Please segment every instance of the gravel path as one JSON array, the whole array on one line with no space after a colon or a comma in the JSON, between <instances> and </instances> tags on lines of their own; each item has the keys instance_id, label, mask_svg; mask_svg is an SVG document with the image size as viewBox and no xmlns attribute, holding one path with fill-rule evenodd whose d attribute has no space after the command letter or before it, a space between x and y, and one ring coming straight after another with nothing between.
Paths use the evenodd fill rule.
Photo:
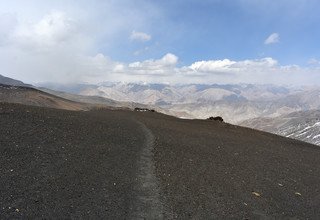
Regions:
<instances>
[{"instance_id":1,"label":"gravel path","mask_svg":"<svg viewBox=\"0 0 320 220\"><path fill-rule=\"evenodd\" d=\"M160 190L158 181L155 175L155 168L153 152L154 148L154 136L150 130L142 123L138 121L136 121L145 137L145 141L138 162L137 184L134 189L136 194L137 200L134 204L133 208L132 219L164 219L164 214L163 205L160 199Z\"/></svg>"}]
</instances>

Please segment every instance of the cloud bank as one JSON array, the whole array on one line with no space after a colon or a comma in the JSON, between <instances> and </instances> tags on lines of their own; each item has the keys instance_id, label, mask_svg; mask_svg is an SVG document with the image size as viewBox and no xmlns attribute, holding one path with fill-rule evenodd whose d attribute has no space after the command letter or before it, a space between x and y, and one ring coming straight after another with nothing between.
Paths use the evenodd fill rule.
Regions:
<instances>
[{"instance_id":1,"label":"cloud bank","mask_svg":"<svg viewBox=\"0 0 320 220\"><path fill-rule=\"evenodd\" d=\"M236 61L227 59L221 60L216 60L198 61L186 66L178 67L178 57L173 54L169 53L158 59L151 59L143 61L139 61L130 63L124 63L113 61L101 54L92 59L86 66L82 66L81 69L90 72L98 73L91 75L85 74L83 75L87 82L117 81L134 82L165 83L202 83L206 84L219 83L239 83L278 84L291 84L295 85L308 84L313 84L311 80L316 80L319 76L320 68L314 67L303 68L296 65L279 65L278 61L269 57L260 59ZM306 82L306 75L309 77Z\"/></svg>"},{"instance_id":2,"label":"cloud bank","mask_svg":"<svg viewBox=\"0 0 320 220\"><path fill-rule=\"evenodd\" d=\"M0 70L2 74L22 80L28 83L47 82L58 82L62 83L77 82L99 83L105 81L119 81L134 82L138 81L164 83L263 83L286 84L312 84L318 81L320 74L319 66L302 67L295 65L282 65L276 60L270 57L244 60L218 59L196 61L190 64L184 64L180 63L178 56L169 51L161 57L150 59L138 60L134 62L125 62L114 60L103 53L95 51L96 43L85 28L79 19L75 19L63 11L53 11L32 22L21 20L11 14L0 14ZM152 39L149 34L133 31L130 36L131 40L144 42ZM279 35L275 33L266 40L267 44L279 42ZM317 63L314 59L312 63Z\"/></svg>"}]
</instances>

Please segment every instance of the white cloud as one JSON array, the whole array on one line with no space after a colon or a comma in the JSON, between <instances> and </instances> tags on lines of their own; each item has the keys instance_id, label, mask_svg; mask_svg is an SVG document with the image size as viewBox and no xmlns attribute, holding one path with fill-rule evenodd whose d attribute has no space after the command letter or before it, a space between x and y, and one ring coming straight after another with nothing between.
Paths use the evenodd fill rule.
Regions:
<instances>
[{"instance_id":1,"label":"white cloud","mask_svg":"<svg viewBox=\"0 0 320 220\"><path fill-rule=\"evenodd\" d=\"M137 62L131 63L130 62L129 67L133 68L148 69L159 69L166 68L170 67L175 66L178 60L178 57L173 54L169 53L157 60L149 59L151 60L146 60L142 62Z\"/></svg>"},{"instance_id":2,"label":"white cloud","mask_svg":"<svg viewBox=\"0 0 320 220\"><path fill-rule=\"evenodd\" d=\"M252 60L234 61L227 59L221 60L217 60L199 61L194 63L187 67L195 73L218 74L229 73L234 74L244 72L242 73L249 72L253 72L255 71L260 72L265 70L263 69L269 70L273 68L276 68L278 63L277 61L269 57L265 58ZM188 70L185 67L184 70Z\"/></svg>"},{"instance_id":3,"label":"white cloud","mask_svg":"<svg viewBox=\"0 0 320 220\"><path fill-rule=\"evenodd\" d=\"M199 61L192 64L189 68L195 71L204 72L225 71L229 69L231 65L237 63L228 59L223 59L225 60L219 60L203 61Z\"/></svg>"},{"instance_id":4,"label":"white cloud","mask_svg":"<svg viewBox=\"0 0 320 220\"><path fill-rule=\"evenodd\" d=\"M173 54L169 53L168 53L160 59L156 60L151 59L140 62L135 62L128 64L128 72L130 72L134 74L151 75L164 75L171 74L172 68L173 70L178 61L178 57Z\"/></svg>"},{"instance_id":5,"label":"white cloud","mask_svg":"<svg viewBox=\"0 0 320 220\"><path fill-rule=\"evenodd\" d=\"M91 47L90 42L75 20L69 17L63 12L57 11L53 11L39 19L34 21L19 19L15 18L16 22L11 28L6 37L6 42L0 46L0 70L2 74L9 74L16 78L29 82L42 81L60 81L67 80L71 81L79 79L81 76L76 70L81 63L79 63L81 57L86 57L86 53ZM6 30L2 24L0 31Z\"/></svg>"},{"instance_id":6,"label":"white cloud","mask_svg":"<svg viewBox=\"0 0 320 220\"><path fill-rule=\"evenodd\" d=\"M251 70L256 69L265 69L263 68L269 69L276 68L278 65L278 61L270 57L266 57L266 58L251 60L249 60L239 61L232 65L233 68L247 69Z\"/></svg>"},{"instance_id":7,"label":"white cloud","mask_svg":"<svg viewBox=\"0 0 320 220\"><path fill-rule=\"evenodd\" d=\"M11 42L14 46L18 46L23 47L29 50L46 50L51 49L56 50L57 47L64 47L68 48L72 45L79 43L76 47L81 47L84 43L81 35L81 31L76 22L76 21L68 17L65 13L58 11L54 11L44 16L40 21L34 23L22 22L17 26L11 37Z\"/></svg>"},{"instance_id":8,"label":"white cloud","mask_svg":"<svg viewBox=\"0 0 320 220\"><path fill-rule=\"evenodd\" d=\"M235 61L226 59L224 60L212 60L196 62L189 66L181 67L178 71L184 75L193 77L193 82L202 83L259 83L288 84L308 84L312 83L311 79L316 80L320 75L320 68L303 68L296 65L291 65L283 66L279 65L278 61L272 58L268 57L266 58L250 60Z\"/></svg>"},{"instance_id":9,"label":"white cloud","mask_svg":"<svg viewBox=\"0 0 320 220\"><path fill-rule=\"evenodd\" d=\"M148 34L143 32L132 31L132 32L129 38L130 38L130 40L140 41L144 42L146 41L150 41L152 37L150 37L152 36Z\"/></svg>"},{"instance_id":10,"label":"white cloud","mask_svg":"<svg viewBox=\"0 0 320 220\"><path fill-rule=\"evenodd\" d=\"M0 14L0 46L3 45L7 44L11 34L15 27L17 23L16 17L12 14L8 13L3 13L5 14Z\"/></svg>"},{"instance_id":11,"label":"white cloud","mask_svg":"<svg viewBox=\"0 0 320 220\"><path fill-rule=\"evenodd\" d=\"M272 33L264 42L264 44L268 45L269 44L274 44L279 42L280 41L280 37L278 33Z\"/></svg>"},{"instance_id":12,"label":"white cloud","mask_svg":"<svg viewBox=\"0 0 320 220\"><path fill-rule=\"evenodd\" d=\"M313 65L320 65L320 60L318 60L314 58L310 59L308 62L308 64Z\"/></svg>"},{"instance_id":13,"label":"white cloud","mask_svg":"<svg viewBox=\"0 0 320 220\"><path fill-rule=\"evenodd\" d=\"M137 81L183 83L272 83L305 84L319 82L320 74L320 69L316 66L305 68L293 65L282 66L273 58L254 59L237 61L229 59L197 61L191 64L180 67L178 64L179 58L170 52L159 58L150 59L129 63L119 62L98 51L94 37L90 37L91 32L83 28L83 20L61 11L53 11L48 14L32 20L19 19L13 15L0 16L0 24L0 74L19 79L29 83L45 81L62 82L86 82L97 83L103 81ZM312 63L318 63L314 59Z\"/></svg>"},{"instance_id":14,"label":"white cloud","mask_svg":"<svg viewBox=\"0 0 320 220\"><path fill-rule=\"evenodd\" d=\"M91 82L112 81L125 81L129 82L136 81L154 82L189 83L254 83L293 84L310 84L319 77L320 72L320 68L304 68L294 65L281 66L275 59L266 57L262 59L235 61L226 59L222 60L217 60L199 61L187 66L177 67L178 57L169 53L159 59L151 59L127 64L113 61L101 55L97 55L95 59L99 58L100 62L91 62L90 72L98 73L86 79ZM101 62L100 57L103 62Z\"/></svg>"}]
</instances>

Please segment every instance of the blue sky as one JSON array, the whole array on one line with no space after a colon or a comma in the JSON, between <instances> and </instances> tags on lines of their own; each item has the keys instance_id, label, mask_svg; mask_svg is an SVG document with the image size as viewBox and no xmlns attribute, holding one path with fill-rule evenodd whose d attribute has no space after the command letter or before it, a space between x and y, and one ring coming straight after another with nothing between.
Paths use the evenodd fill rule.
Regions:
<instances>
[{"instance_id":1,"label":"blue sky","mask_svg":"<svg viewBox=\"0 0 320 220\"><path fill-rule=\"evenodd\" d=\"M254 59L260 57L270 56L285 64L293 64L307 65L310 58L315 58L320 56L319 48L320 30L320 1L266 1L262 0L258 1L237 1L232 0L216 1L186 1L181 1L158 1L162 3L157 5L165 16L166 22L160 22L155 19L155 26L160 26L160 31L155 28L151 28L150 32L155 34L156 40L160 41L162 53L169 50L176 54L186 63L190 63L197 60L220 59L228 58L237 60L248 59ZM279 43L270 45L263 44L265 40L271 33L278 33L281 39Z\"/></svg>"},{"instance_id":2,"label":"blue sky","mask_svg":"<svg viewBox=\"0 0 320 220\"><path fill-rule=\"evenodd\" d=\"M164 0L160 1L142 0L110 0L78 1L72 0L42 1L38 0L22 1L15 0L9 1L0 0L0 73L31 82L50 81L78 81L89 82L112 81L141 81L175 83L179 82L220 83L277 83L300 84L320 84L320 52L319 48L320 30L320 0L280 0L276 1L264 0Z\"/></svg>"}]
</instances>

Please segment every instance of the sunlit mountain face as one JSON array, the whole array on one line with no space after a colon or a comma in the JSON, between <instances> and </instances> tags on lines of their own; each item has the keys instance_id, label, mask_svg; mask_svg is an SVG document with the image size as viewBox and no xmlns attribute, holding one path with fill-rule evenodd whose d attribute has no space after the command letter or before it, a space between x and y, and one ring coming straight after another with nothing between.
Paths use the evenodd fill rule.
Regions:
<instances>
[{"instance_id":1,"label":"sunlit mountain face","mask_svg":"<svg viewBox=\"0 0 320 220\"><path fill-rule=\"evenodd\" d=\"M273 118L257 118L245 121L241 123L241 125L264 131L299 140L311 143L316 145L320 145L320 110L309 110L307 111L293 112L293 113L281 115L281 116Z\"/></svg>"},{"instance_id":2,"label":"sunlit mountain face","mask_svg":"<svg viewBox=\"0 0 320 220\"><path fill-rule=\"evenodd\" d=\"M215 115L219 115L225 118L226 121L233 123L239 123L245 120L260 117L276 117L285 114L297 111L316 109L320 108L320 89L313 87L291 87L270 85L236 84L223 85L215 84L210 85L202 84L182 84L178 85L135 83L102 83L97 85L69 85L65 86L57 85L46 85L53 89L58 88L65 91L82 95L99 96L112 99L119 101L128 101L158 106L158 107L169 110L174 114L174 112L184 112L186 117L193 118L206 118Z\"/></svg>"}]
</instances>

